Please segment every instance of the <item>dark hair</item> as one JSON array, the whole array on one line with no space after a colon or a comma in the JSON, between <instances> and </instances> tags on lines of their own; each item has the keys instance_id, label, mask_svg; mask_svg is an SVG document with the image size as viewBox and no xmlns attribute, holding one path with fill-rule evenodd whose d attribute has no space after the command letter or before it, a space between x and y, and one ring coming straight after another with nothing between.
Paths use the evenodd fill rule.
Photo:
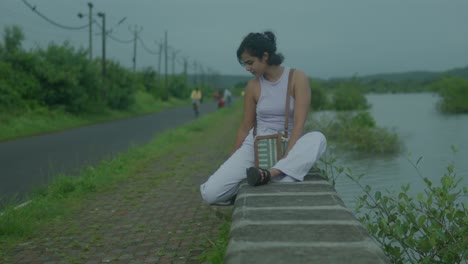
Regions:
<instances>
[{"instance_id":1,"label":"dark hair","mask_svg":"<svg viewBox=\"0 0 468 264\"><path fill-rule=\"evenodd\" d=\"M244 64L241 59L241 55L245 52L249 53L250 55L261 59L266 51L269 55L267 62L268 65L279 65L284 61L284 56L280 53L276 53L276 38L273 32L269 31L266 31L262 33L250 33L244 38L239 47L237 51L237 57L240 64Z\"/></svg>"}]
</instances>

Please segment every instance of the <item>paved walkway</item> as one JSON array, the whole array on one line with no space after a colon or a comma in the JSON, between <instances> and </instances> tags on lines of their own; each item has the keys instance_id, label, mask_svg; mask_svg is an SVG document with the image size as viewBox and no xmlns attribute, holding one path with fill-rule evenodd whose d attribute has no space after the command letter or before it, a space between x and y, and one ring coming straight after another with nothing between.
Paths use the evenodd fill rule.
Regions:
<instances>
[{"instance_id":1,"label":"paved walkway","mask_svg":"<svg viewBox=\"0 0 468 264\"><path fill-rule=\"evenodd\" d=\"M220 227L224 220L215 213L213 208L204 204L199 195L198 186L220 163L227 156L226 135L234 127L224 124L209 141L195 142L183 149L179 149L156 161L150 166L109 192L99 194L87 200L78 214L63 225L52 225L37 238L17 246L12 255L12 263L154 263L201 263L198 256L211 247L211 241L215 241Z\"/></svg>"}]
</instances>

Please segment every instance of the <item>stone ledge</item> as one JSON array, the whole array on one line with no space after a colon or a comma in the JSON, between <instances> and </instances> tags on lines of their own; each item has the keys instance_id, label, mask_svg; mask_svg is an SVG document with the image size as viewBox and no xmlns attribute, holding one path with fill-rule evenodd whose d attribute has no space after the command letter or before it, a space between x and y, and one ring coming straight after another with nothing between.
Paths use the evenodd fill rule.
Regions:
<instances>
[{"instance_id":1,"label":"stone ledge","mask_svg":"<svg viewBox=\"0 0 468 264\"><path fill-rule=\"evenodd\" d=\"M271 183L265 186L253 187L243 183L240 187L234 206L230 236L224 263L230 264L245 263L267 263L271 264L278 263L344 263L348 264L359 263L389 263L382 250L352 213L345 205L330 183L317 173L306 176L307 181L299 183Z\"/></svg>"}]
</instances>

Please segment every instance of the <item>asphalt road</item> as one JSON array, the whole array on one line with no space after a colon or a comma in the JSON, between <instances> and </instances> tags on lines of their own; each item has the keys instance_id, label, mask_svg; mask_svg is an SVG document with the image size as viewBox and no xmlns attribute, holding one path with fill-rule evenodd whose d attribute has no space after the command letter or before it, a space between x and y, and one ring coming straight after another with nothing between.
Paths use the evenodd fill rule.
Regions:
<instances>
[{"instance_id":1,"label":"asphalt road","mask_svg":"<svg viewBox=\"0 0 468 264\"><path fill-rule=\"evenodd\" d=\"M75 174L84 166L94 165L105 158L109 158L118 153L128 150L130 147L147 143L158 133L171 129L195 119L194 113L190 105L143 116L98 124L60 132L25 138L0 143L0 204L15 197L18 202L24 200L25 194L29 192L34 188L47 184L55 176L59 174ZM200 116L217 110L216 102L204 102L200 108Z\"/></svg>"}]
</instances>

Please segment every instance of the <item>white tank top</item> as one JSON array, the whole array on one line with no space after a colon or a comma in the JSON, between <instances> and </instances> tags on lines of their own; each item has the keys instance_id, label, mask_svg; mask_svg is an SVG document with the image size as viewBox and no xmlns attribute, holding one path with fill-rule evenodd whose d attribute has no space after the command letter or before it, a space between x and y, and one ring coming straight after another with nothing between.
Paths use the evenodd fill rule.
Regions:
<instances>
[{"instance_id":1,"label":"white tank top","mask_svg":"<svg viewBox=\"0 0 468 264\"><path fill-rule=\"evenodd\" d=\"M256 108L256 116L257 128L265 128L272 129L276 131L284 131L285 116L286 98L288 86L288 81L290 69L289 67L284 67L283 73L277 81L273 82L268 81L262 75L259 79L260 83L260 96ZM293 126L294 106L294 99L291 95L290 102L289 132L291 132Z\"/></svg>"}]
</instances>

